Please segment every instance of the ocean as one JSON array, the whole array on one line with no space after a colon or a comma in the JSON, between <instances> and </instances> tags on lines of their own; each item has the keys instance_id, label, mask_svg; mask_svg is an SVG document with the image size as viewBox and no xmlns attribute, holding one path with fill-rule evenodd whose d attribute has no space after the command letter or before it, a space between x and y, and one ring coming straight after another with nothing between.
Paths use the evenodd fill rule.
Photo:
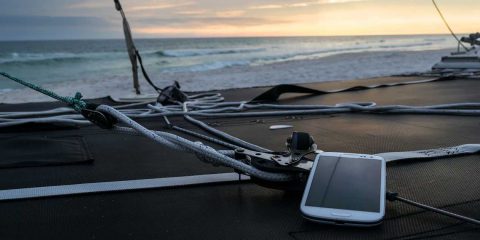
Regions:
<instances>
[{"instance_id":1,"label":"ocean","mask_svg":"<svg viewBox=\"0 0 480 240\"><path fill-rule=\"evenodd\" d=\"M240 66L259 66L285 62L318 59L340 54L355 57L361 56L361 52L394 52L398 55L389 55L385 61L396 61L392 58L398 57L410 64L412 68L402 66L405 72L409 72L419 64L423 64L421 70L428 64L433 66L434 62L428 63L422 62L414 55L409 59L401 56L401 52L412 51L423 51L454 48L457 43L448 35L416 35L412 36L355 36L333 37L265 37L243 38L207 38L185 39L136 39L136 44L143 57L147 69L153 79L161 74L192 73L218 70ZM39 84L65 82L91 81L95 80L107 82L114 79L127 79L131 77L130 66L124 41L118 38L117 40L82 40L48 41L20 41L0 42L0 70L23 79ZM0 80L0 92L21 87L6 80ZM391 70L385 68L382 74L403 72L392 63ZM329 73L334 80L336 73ZM363 75L360 68L358 74ZM343 61L337 61L340 66Z\"/></svg>"}]
</instances>

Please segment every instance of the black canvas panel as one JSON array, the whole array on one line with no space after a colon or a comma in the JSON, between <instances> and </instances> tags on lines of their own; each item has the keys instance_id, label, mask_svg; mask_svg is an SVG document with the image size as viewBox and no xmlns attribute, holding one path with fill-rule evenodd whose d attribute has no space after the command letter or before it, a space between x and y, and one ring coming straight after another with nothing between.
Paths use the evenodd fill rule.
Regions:
<instances>
[{"instance_id":1,"label":"black canvas panel","mask_svg":"<svg viewBox=\"0 0 480 240\"><path fill-rule=\"evenodd\" d=\"M38 136L27 136L15 135L17 136L0 137L0 147L1 151L0 168L15 168L28 167L51 166L92 163L94 159L88 148L84 138L80 136L64 136L60 137Z\"/></svg>"}]
</instances>

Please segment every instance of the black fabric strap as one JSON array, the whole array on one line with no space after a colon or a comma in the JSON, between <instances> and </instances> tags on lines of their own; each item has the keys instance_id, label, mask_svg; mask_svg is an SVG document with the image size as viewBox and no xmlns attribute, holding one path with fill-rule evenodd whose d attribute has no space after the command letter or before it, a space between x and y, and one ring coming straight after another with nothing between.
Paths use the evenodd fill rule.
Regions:
<instances>
[{"instance_id":1,"label":"black fabric strap","mask_svg":"<svg viewBox=\"0 0 480 240\"><path fill-rule=\"evenodd\" d=\"M251 102L270 102L277 101L282 94L287 93L304 93L308 94L317 95L326 94L327 92L322 91L310 88L294 85L286 84L283 84L273 87L265 92L254 98Z\"/></svg>"},{"instance_id":2,"label":"black fabric strap","mask_svg":"<svg viewBox=\"0 0 480 240\"><path fill-rule=\"evenodd\" d=\"M124 33L127 50L131 64L132 68L133 80L134 87L136 91L137 94L140 94L140 88L138 80L138 74L136 52L136 48L134 44L129 24L126 18L125 14L119 1L120 0L114 0L115 6L117 11L119 11L122 17L122 22Z\"/></svg>"},{"instance_id":3,"label":"black fabric strap","mask_svg":"<svg viewBox=\"0 0 480 240\"><path fill-rule=\"evenodd\" d=\"M303 93L313 95L321 95L335 93L354 91L366 90L370 89L390 87L395 86L399 86L413 84L425 83L430 82L448 80L452 80L456 77L449 76L445 77L431 79L393 83L382 84L366 86L357 86L341 89L327 91L321 90L295 85L287 84L283 84L275 86L263 93L259 95L249 102L251 103L260 102L274 102L278 100L282 94L289 93Z\"/></svg>"}]
</instances>

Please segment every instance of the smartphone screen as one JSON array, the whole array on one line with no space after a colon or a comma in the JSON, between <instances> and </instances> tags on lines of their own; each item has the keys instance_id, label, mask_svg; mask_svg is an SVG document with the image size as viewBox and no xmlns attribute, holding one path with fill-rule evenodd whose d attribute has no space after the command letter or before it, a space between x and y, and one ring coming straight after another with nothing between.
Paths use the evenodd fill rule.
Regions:
<instances>
[{"instance_id":1,"label":"smartphone screen","mask_svg":"<svg viewBox=\"0 0 480 240\"><path fill-rule=\"evenodd\" d=\"M305 204L306 206L360 211L369 212L380 212L381 177L382 165L382 161L372 159L325 156L321 156L318 161L307 198Z\"/></svg>"}]
</instances>

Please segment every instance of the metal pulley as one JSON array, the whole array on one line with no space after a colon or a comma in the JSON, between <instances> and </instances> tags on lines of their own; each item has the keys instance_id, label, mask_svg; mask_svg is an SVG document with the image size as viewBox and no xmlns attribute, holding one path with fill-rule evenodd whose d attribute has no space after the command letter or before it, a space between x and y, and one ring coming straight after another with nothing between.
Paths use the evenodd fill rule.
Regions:
<instances>
[{"instance_id":1,"label":"metal pulley","mask_svg":"<svg viewBox=\"0 0 480 240\"><path fill-rule=\"evenodd\" d=\"M249 164L265 171L276 172L309 172L313 164L313 160L305 157L306 155L319 152L313 138L310 134L302 132L293 132L291 136L286 141L287 150L283 152L268 152L270 153L261 152L240 148L235 150L236 158L244 161Z\"/></svg>"}]
</instances>

